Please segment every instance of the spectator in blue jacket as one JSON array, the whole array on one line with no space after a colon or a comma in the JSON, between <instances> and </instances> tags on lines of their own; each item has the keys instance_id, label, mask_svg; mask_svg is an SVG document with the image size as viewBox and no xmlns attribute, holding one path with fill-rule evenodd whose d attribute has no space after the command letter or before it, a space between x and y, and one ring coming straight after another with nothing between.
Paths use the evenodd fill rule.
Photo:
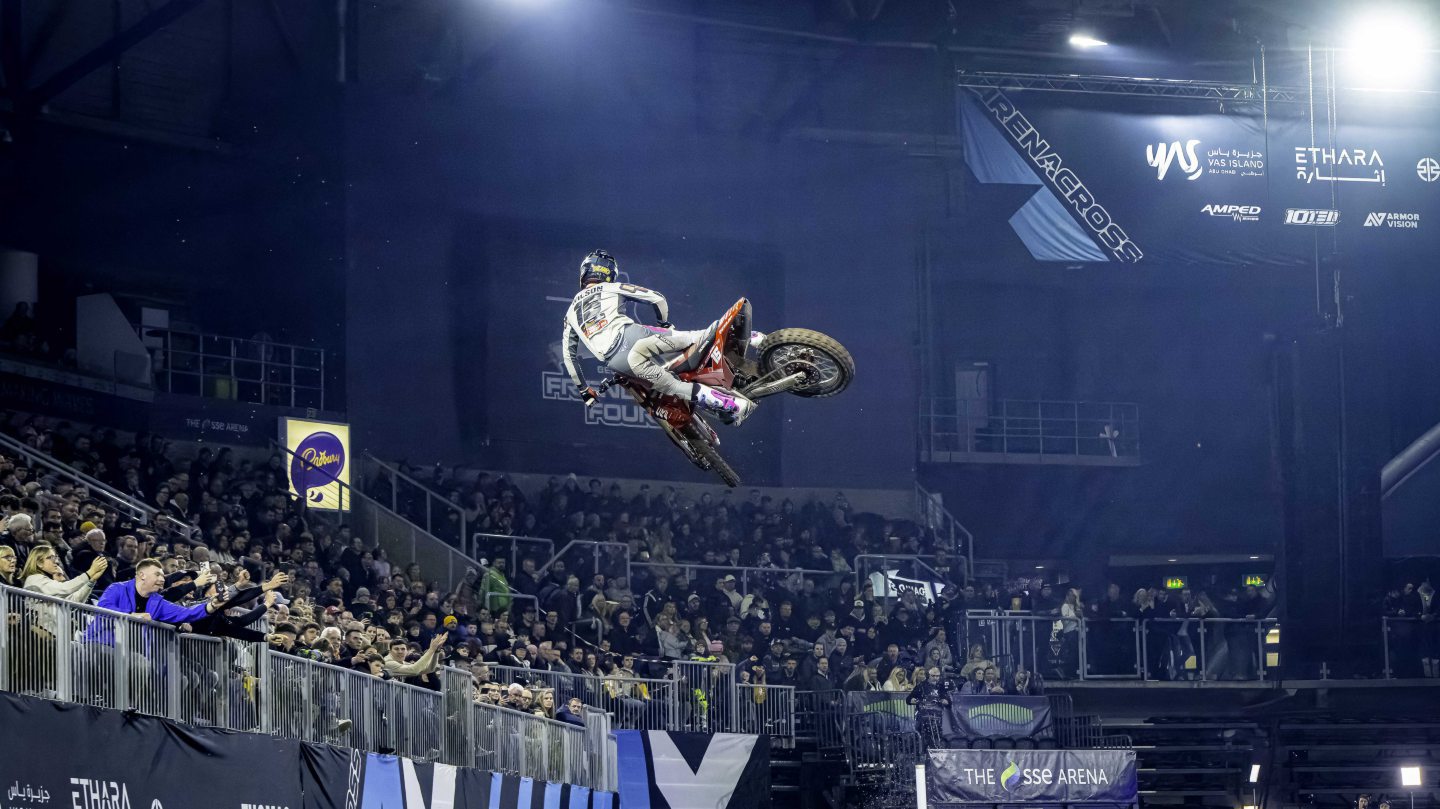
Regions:
<instances>
[{"instance_id":1,"label":"spectator in blue jacket","mask_svg":"<svg viewBox=\"0 0 1440 809\"><path fill-rule=\"evenodd\" d=\"M110 585L97 603L99 607L149 620L175 625L197 621L215 612L215 602L206 602L183 608L166 600L158 594L164 585L165 576L161 563L154 559L146 559L137 564L135 579ZM84 639L88 642L113 645L113 621L97 620L91 623Z\"/></svg>"}]
</instances>

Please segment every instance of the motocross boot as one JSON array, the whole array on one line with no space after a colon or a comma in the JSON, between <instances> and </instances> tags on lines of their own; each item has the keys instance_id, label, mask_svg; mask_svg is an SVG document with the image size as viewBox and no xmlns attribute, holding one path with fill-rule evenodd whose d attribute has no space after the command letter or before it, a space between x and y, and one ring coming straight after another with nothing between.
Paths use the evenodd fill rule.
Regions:
<instances>
[{"instance_id":1,"label":"motocross boot","mask_svg":"<svg viewBox=\"0 0 1440 809\"><path fill-rule=\"evenodd\" d=\"M755 407L755 403L743 396L702 384L696 383L693 400L696 405L716 414L729 425L740 425Z\"/></svg>"}]
</instances>

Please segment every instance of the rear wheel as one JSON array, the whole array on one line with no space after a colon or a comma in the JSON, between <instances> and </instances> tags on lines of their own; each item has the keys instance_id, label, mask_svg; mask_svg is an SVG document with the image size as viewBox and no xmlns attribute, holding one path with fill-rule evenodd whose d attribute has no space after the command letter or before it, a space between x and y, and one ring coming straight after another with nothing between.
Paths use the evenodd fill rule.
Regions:
<instances>
[{"instance_id":1,"label":"rear wheel","mask_svg":"<svg viewBox=\"0 0 1440 809\"><path fill-rule=\"evenodd\" d=\"M692 425L686 432L689 445L696 455L707 463L712 470L716 472L729 487L738 487L742 480L732 467L721 457L716 448L704 437L700 435L698 429Z\"/></svg>"},{"instance_id":2,"label":"rear wheel","mask_svg":"<svg viewBox=\"0 0 1440 809\"><path fill-rule=\"evenodd\" d=\"M778 370L784 374L803 373L806 377L788 392L801 397L818 398L836 395L849 386L855 376L855 363L852 356L838 341L818 331L799 328L786 328L767 334L759 348L760 355L759 366L762 377Z\"/></svg>"}]
</instances>

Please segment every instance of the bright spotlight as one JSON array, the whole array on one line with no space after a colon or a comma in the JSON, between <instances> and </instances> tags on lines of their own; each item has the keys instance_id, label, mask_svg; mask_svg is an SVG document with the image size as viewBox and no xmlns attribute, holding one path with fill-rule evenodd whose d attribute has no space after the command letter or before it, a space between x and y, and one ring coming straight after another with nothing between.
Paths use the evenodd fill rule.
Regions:
<instances>
[{"instance_id":1,"label":"bright spotlight","mask_svg":"<svg viewBox=\"0 0 1440 809\"><path fill-rule=\"evenodd\" d=\"M1106 46L1108 43L1086 33L1075 33L1070 36L1069 40L1069 44L1075 47L1083 49L1087 49Z\"/></svg>"},{"instance_id":2,"label":"bright spotlight","mask_svg":"<svg viewBox=\"0 0 1440 809\"><path fill-rule=\"evenodd\" d=\"M1422 786L1422 781L1421 768L1418 766L1403 766L1400 768L1401 780L1401 785L1405 787L1418 787Z\"/></svg>"},{"instance_id":3,"label":"bright spotlight","mask_svg":"<svg viewBox=\"0 0 1440 809\"><path fill-rule=\"evenodd\" d=\"M1402 86L1414 83L1425 62L1428 37L1422 20L1402 12L1369 12L1355 21L1348 30L1345 55L1348 69L1355 78L1388 86Z\"/></svg>"}]
</instances>

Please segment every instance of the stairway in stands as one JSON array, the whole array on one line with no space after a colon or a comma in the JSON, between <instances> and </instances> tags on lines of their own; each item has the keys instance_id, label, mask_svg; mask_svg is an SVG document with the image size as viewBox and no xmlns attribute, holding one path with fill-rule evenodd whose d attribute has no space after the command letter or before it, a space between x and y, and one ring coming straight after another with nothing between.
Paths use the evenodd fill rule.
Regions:
<instances>
[{"instance_id":1,"label":"stairway in stands","mask_svg":"<svg viewBox=\"0 0 1440 809\"><path fill-rule=\"evenodd\" d=\"M1264 749L1265 732L1256 723L1241 721L1213 721L1202 718L1170 718L1125 722L1105 721L1105 731L1129 735L1137 755L1137 772L1141 801L1147 805L1215 806L1227 809L1256 804L1248 782L1249 768L1256 749Z\"/></svg>"},{"instance_id":2,"label":"stairway in stands","mask_svg":"<svg viewBox=\"0 0 1440 809\"><path fill-rule=\"evenodd\" d=\"M1411 804L1412 789L1401 786L1399 767L1420 766L1424 786L1413 789L1414 809L1436 809L1440 803L1440 721L1339 721L1323 718L1308 720L1283 720L1278 727L1277 759L1284 803L1318 807L1353 807L1360 794L1373 795L1372 808L1386 797L1396 809L1407 809Z\"/></svg>"}]
</instances>

